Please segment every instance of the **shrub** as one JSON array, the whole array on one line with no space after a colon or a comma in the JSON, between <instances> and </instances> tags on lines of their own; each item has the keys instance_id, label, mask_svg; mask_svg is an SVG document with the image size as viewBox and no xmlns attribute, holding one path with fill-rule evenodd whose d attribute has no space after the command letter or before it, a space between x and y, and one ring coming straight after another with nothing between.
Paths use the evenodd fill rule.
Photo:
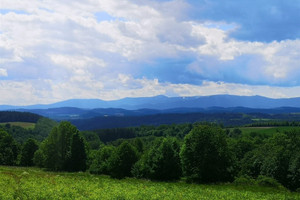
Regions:
<instances>
[{"instance_id":1,"label":"shrub","mask_svg":"<svg viewBox=\"0 0 300 200\"><path fill-rule=\"evenodd\" d=\"M260 175L256 180L257 185L262 186L268 187L279 188L283 188L283 187L278 181L273 178Z\"/></svg>"},{"instance_id":2,"label":"shrub","mask_svg":"<svg viewBox=\"0 0 300 200\"><path fill-rule=\"evenodd\" d=\"M238 186L243 185L255 185L255 179L251 178L250 176L244 175L243 176L237 177L235 178L234 183L234 184Z\"/></svg>"}]
</instances>

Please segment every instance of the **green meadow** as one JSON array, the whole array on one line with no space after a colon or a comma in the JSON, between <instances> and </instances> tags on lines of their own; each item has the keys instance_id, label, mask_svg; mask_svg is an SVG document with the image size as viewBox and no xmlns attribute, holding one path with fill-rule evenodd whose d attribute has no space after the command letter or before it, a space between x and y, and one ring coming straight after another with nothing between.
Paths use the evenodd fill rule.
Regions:
<instances>
[{"instance_id":1,"label":"green meadow","mask_svg":"<svg viewBox=\"0 0 300 200\"><path fill-rule=\"evenodd\" d=\"M256 186L236 186L232 184L212 185L208 185L188 184L182 181L178 182L158 182L128 178L120 180L110 178L107 176L92 175L88 173L69 173L49 172L36 168L8 167L0 166L0 200L10 200L14 199L27 200L62 199L60 200L89 199L98 200L109 199L121 200L130 199L201 199L205 200L220 199L228 200L231 199L239 200L252 199L254 200L261 199L269 200L300 199L300 193L292 193L285 189L279 189Z\"/></svg>"},{"instance_id":2,"label":"green meadow","mask_svg":"<svg viewBox=\"0 0 300 200\"><path fill-rule=\"evenodd\" d=\"M0 123L0 125L4 125L9 124L12 126L17 126L27 129L34 129L35 125L35 123L25 122L7 122L3 123Z\"/></svg>"}]
</instances>

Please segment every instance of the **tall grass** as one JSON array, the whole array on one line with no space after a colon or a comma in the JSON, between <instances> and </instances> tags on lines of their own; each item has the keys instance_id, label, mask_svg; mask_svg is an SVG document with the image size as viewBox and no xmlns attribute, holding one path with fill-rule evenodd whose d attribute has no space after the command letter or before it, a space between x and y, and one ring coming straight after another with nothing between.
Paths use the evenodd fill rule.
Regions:
<instances>
[{"instance_id":1,"label":"tall grass","mask_svg":"<svg viewBox=\"0 0 300 200\"><path fill-rule=\"evenodd\" d=\"M62 173L46 172L36 168L0 167L0 199L4 200L19 199L25 200L46 199L61 199L65 200L84 199L113 199L117 200L130 199L201 199L205 200L220 199L228 200L233 199L240 200L251 199L255 200L260 199L274 199L278 200L283 199L300 199L300 193L292 193L286 190L280 190L271 188L267 188L255 186L245 186L241 187L230 184L226 185L207 185L187 184L183 182L170 183L164 182L154 182L146 180L139 180L130 178L121 180L113 179L106 176L101 176L91 175L87 173Z\"/></svg>"}]
</instances>

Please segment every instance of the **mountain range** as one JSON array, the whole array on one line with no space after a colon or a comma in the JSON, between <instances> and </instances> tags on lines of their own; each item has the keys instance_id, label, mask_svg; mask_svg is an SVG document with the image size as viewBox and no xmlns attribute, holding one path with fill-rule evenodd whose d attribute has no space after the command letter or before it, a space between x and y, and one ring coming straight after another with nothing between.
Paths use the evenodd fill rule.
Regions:
<instances>
[{"instance_id":1,"label":"mountain range","mask_svg":"<svg viewBox=\"0 0 300 200\"><path fill-rule=\"evenodd\" d=\"M149 97L129 98L125 98L118 100L105 101L98 99L72 99L51 104L41 104L26 106L0 105L0 110L35 109L49 109L67 107L71 107L83 109L110 108L117 108L129 110L148 109L162 110L180 108L203 108L220 107L224 108L241 107L260 109L269 109L283 107L293 107L300 108L300 97L294 98L287 98L275 99L259 96L246 96L224 95L203 96L185 97L168 97L160 95L160 96Z\"/></svg>"},{"instance_id":2,"label":"mountain range","mask_svg":"<svg viewBox=\"0 0 300 200\"><path fill-rule=\"evenodd\" d=\"M96 99L73 99L46 105L17 106L7 105L0 106L0 110L27 112L33 113L56 120L69 120L81 130L90 130L107 128L130 127L144 125L153 125L181 123L208 122L220 123L226 126L237 126L259 122L272 121L300 121L300 98L273 99L260 96L244 96L222 95L215 95L213 96L189 97L171 97L161 96L137 98L126 98L118 100L107 101Z\"/></svg>"}]
</instances>

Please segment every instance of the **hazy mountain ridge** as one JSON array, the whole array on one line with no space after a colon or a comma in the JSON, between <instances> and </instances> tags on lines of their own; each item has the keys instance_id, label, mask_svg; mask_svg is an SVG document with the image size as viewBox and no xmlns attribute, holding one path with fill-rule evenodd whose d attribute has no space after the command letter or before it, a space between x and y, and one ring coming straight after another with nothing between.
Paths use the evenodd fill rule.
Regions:
<instances>
[{"instance_id":1,"label":"hazy mountain ridge","mask_svg":"<svg viewBox=\"0 0 300 200\"><path fill-rule=\"evenodd\" d=\"M51 104L43 105L40 104L36 105L24 106L20 106L4 105L0 106L0 110L30 109L45 109L67 107L71 107L84 109L107 108L119 108L128 110L149 109L162 110L178 108L200 108L221 107L225 108L240 107L255 108L266 109L284 107L295 107L300 108L300 97L294 98L289 98L275 99L259 96L246 96L224 95L203 96L187 97L168 97L160 95L161 96L150 97L128 98L117 100L106 101L98 99L72 99Z\"/></svg>"},{"instance_id":2,"label":"hazy mountain ridge","mask_svg":"<svg viewBox=\"0 0 300 200\"><path fill-rule=\"evenodd\" d=\"M15 111L25 112L29 112L37 114L46 117L57 120L63 120L84 119L88 119L96 117L121 117L142 116L172 114L184 114L201 113L205 114L224 113L242 113L249 114L258 113L271 114L300 113L300 108L290 107L284 107L269 109L259 109L240 107L236 107L226 108L220 107L198 108L177 108L161 110L149 109L128 110L124 109L116 108L107 108L87 109L83 109L71 107L63 107L61 108L37 109L18 109Z\"/></svg>"},{"instance_id":3,"label":"hazy mountain ridge","mask_svg":"<svg viewBox=\"0 0 300 200\"><path fill-rule=\"evenodd\" d=\"M107 101L96 99L73 99L46 105L16 106L6 105L0 106L0 110L9 110L26 112L30 112L54 119L60 120L77 119L87 119L102 116L139 116L174 113L227 113L266 113L270 114L275 113L287 113L300 112L300 98L278 99L273 99L260 96L245 96L221 95L194 97L168 97L160 95L161 96L134 98L126 98L118 100Z\"/></svg>"}]
</instances>

